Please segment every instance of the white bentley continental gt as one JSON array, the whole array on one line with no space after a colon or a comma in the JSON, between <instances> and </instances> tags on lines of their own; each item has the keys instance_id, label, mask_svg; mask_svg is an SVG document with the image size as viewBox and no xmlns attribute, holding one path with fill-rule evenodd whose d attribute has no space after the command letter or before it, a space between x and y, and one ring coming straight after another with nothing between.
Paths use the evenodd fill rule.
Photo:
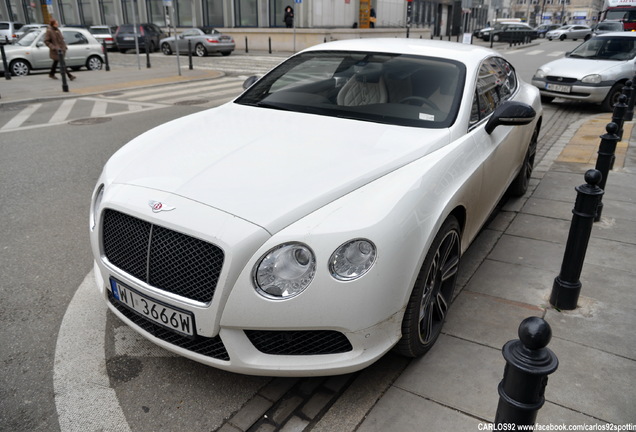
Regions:
<instances>
[{"instance_id":1,"label":"white bentley continental gt","mask_svg":"<svg viewBox=\"0 0 636 432\"><path fill-rule=\"evenodd\" d=\"M225 370L254 375L306 376L348 373L370 365L392 349L411 358L425 354L437 340L450 305L462 255L505 193L524 195L533 167L542 114L538 89L520 81L512 66L492 50L458 43L407 39L365 39L333 42L313 47L294 55L260 79L248 79L245 92L228 104L169 122L139 136L116 153L105 166L91 198L90 233L97 285L112 313L152 342L190 359Z\"/></svg>"}]
</instances>

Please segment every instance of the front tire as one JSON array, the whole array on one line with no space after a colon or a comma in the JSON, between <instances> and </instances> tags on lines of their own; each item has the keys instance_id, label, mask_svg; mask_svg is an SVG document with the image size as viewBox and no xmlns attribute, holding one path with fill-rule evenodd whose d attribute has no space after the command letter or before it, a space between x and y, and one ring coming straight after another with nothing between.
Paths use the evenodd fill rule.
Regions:
<instances>
[{"instance_id":1,"label":"front tire","mask_svg":"<svg viewBox=\"0 0 636 432\"><path fill-rule=\"evenodd\" d=\"M520 171L511 184L509 188L509 193L514 196L519 197L525 194L529 185L531 176L533 171L536 153L539 130L538 125L534 130Z\"/></svg>"},{"instance_id":2,"label":"front tire","mask_svg":"<svg viewBox=\"0 0 636 432\"><path fill-rule=\"evenodd\" d=\"M402 324L402 337L395 348L399 354L409 357L418 357L423 355L432 347L439 336L449 307L452 300L459 266L461 251L461 229L456 217L450 216L444 223L435 237L427 254L412 291L404 316Z\"/></svg>"},{"instance_id":3,"label":"front tire","mask_svg":"<svg viewBox=\"0 0 636 432\"><path fill-rule=\"evenodd\" d=\"M613 85L607 95L601 106L604 112L612 112L615 104L618 103L619 98L622 93L622 89L625 83L620 82Z\"/></svg>"},{"instance_id":4,"label":"front tire","mask_svg":"<svg viewBox=\"0 0 636 432\"><path fill-rule=\"evenodd\" d=\"M29 63L23 60L19 59L18 60L14 60L10 63L9 70L13 76L25 76L29 75L31 68Z\"/></svg>"}]
</instances>

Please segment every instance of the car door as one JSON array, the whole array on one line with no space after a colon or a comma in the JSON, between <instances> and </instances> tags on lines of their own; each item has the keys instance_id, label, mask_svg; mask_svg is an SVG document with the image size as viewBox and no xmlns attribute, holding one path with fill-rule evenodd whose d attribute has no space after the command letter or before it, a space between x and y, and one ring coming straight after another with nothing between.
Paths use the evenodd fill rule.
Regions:
<instances>
[{"instance_id":1,"label":"car door","mask_svg":"<svg viewBox=\"0 0 636 432\"><path fill-rule=\"evenodd\" d=\"M195 31L191 30L185 30L180 36L178 42L179 40L179 48L180 52L184 52L187 53L188 51L188 42L189 40L192 45L192 49L194 49L195 42L194 38L199 34Z\"/></svg>"},{"instance_id":2,"label":"car door","mask_svg":"<svg viewBox=\"0 0 636 432\"><path fill-rule=\"evenodd\" d=\"M41 31L31 46L30 55L27 57L31 63L34 69L44 69L52 67L52 60L50 57L50 49L46 46L45 42L46 31Z\"/></svg>"},{"instance_id":3,"label":"car door","mask_svg":"<svg viewBox=\"0 0 636 432\"><path fill-rule=\"evenodd\" d=\"M516 74L513 67L505 60L499 57L491 57L483 62L480 68L474 97L471 124L479 130L475 137L478 146L483 147L487 155L484 164L484 174L480 197L480 211L489 213L503 194L515 174L514 169L523 157L525 151L519 144L522 140L522 129L512 126L497 127L490 135L485 130L485 123L499 105L504 102L513 98L518 90L518 83ZM487 217L487 214L479 216Z\"/></svg>"},{"instance_id":4,"label":"car door","mask_svg":"<svg viewBox=\"0 0 636 432\"><path fill-rule=\"evenodd\" d=\"M68 29L63 29L62 32L68 48L65 59L67 66L83 66L86 62L90 49L88 40L80 31Z\"/></svg>"}]
</instances>

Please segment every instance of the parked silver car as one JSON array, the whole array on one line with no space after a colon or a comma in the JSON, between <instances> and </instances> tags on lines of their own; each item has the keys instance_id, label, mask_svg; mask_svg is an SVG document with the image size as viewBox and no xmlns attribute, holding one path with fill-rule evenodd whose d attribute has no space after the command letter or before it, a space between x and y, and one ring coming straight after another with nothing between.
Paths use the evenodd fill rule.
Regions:
<instances>
[{"instance_id":1,"label":"parked silver car","mask_svg":"<svg viewBox=\"0 0 636 432\"><path fill-rule=\"evenodd\" d=\"M162 51L165 55L169 55L176 51L176 44L178 45L179 52L187 53L189 40L193 53L200 57L205 56L210 53L220 53L225 56L230 55L235 48L235 42L231 36L224 34L213 28L209 27L198 27L183 31L176 39L177 43L175 44L175 36L171 37L165 38L160 41L160 46Z\"/></svg>"},{"instance_id":2,"label":"parked silver car","mask_svg":"<svg viewBox=\"0 0 636 432\"><path fill-rule=\"evenodd\" d=\"M13 45L5 46L5 51L10 72L15 76L27 76L31 70L41 70L50 69L52 61L49 55L49 49L44 42L46 33L46 29L36 29L27 33ZM88 30L77 28L60 28L68 48L65 58L66 65L75 70L84 67L90 70L98 70L102 68L103 62L103 50L101 44L92 36ZM0 61L0 71L4 72L4 65Z\"/></svg>"},{"instance_id":3,"label":"parked silver car","mask_svg":"<svg viewBox=\"0 0 636 432\"><path fill-rule=\"evenodd\" d=\"M546 103L551 102L555 97L594 103L601 103L603 111L611 111L614 105L618 100L625 82L632 79L636 71L636 66L634 60L636 56L636 33L623 31L603 34L596 36L580 45L563 58L547 63L539 68L532 79L532 84L539 88L542 101Z\"/></svg>"},{"instance_id":4,"label":"parked silver car","mask_svg":"<svg viewBox=\"0 0 636 432\"><path fill-rule=\"evenodd\" d=\"M592 31L591 27L584 25L566 25L554 30L552 30L546 33L546 38L551 41L554 39L558 39L562 41L568 39L576 40L581 39L588 40L592 35Z\"/></svg>"}]
</instances>

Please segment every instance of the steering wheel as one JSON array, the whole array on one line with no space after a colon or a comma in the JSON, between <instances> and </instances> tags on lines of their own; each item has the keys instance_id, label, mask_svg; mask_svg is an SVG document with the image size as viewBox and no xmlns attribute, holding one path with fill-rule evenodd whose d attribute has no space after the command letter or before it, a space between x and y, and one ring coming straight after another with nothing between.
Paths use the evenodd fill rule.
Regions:
<instances>
[{"instance_id":1,"label":"steering wheel","mask_svg":"<svg viewBox=\"0 0 636 432\"><path fill-rule=\"evenodd\" d=\"M417 106L423 106L425 105L438 111L440 111L438 107L433 102L426 98L418 96L409 96L399 101L400 104L405 104Z\"/></svg>"}]
</instances>

